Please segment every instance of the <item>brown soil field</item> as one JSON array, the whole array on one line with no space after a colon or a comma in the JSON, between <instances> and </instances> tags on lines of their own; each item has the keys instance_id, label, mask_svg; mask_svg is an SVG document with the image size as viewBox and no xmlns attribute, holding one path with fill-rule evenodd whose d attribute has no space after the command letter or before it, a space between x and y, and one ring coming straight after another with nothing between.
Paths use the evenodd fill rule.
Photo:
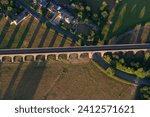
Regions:
<instances>
[{"instance_id":1,"label":"brown soil field","mask_svg":"<svg viewBox=\"0 0 150 117\"><path fill-rule=\"evenodd\" d=\"M128 85L115 80L107 76L96 67L92 62L78 63L73 63L57 61L53 61L49 62L40 62L42 63L37 62L12 64L0 64L0 99L53 99L89 99L134 99L135 94L136 90L136 87L132 85Z\"/></svg>"}]
</instances>

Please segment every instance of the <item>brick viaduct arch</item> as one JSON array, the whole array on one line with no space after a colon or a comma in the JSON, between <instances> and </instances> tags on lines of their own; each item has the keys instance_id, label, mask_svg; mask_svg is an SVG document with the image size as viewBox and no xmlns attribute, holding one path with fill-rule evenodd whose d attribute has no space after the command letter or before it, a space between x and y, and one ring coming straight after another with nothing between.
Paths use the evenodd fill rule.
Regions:
<instances>
[{"instance_id":1,"label":"brick viaduct arch","mask_svg":"<svg viewBox=\"0 0 150 117\"><path fill-rule=\"evenodd\" d=\"M149 50L145 49L142 49L140 50L119 50L103 51L93 51L87 52L89 51L81 52L70 52L50 53L28 54L18 54L0 55L0 62L3 63L14 63L23 62L38 61L42 61L57 60L66 60L71 61L73 59L92 59L94 54L97 53L98 53L102 56L105 56L103 55L109 52L113 53L120 52L126 53L127 52L133 52L135 54L140 51L141 51L145 52Z\"/></svg>"}]
</instances>

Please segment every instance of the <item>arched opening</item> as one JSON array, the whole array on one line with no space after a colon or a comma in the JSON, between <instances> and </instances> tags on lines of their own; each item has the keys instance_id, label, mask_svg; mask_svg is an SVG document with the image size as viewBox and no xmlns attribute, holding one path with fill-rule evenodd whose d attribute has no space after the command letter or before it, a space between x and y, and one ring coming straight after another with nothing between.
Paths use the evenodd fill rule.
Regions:
<instances>
[{"instance_id":1,"label":"arched opening","mask_svg":"<svg viewBox=\"0 0 150 117\"><path fill-rule=\"evenodd\" d=\"M30 55L26 55L28 56L25 56L25 62L29 62L34 61L34 56Z\"/></svg>"},{"instance_id":2,"label":"arched opening","mask_svg":"<svg viewBox=\"0 0 150 117\"><path fill-rule=\"evenodd\" d=\"M89 54L87 53L83 53L80 55L80 59L89 59Z\"/></svg>"},{"instance_id":3,"label":"arched opening","mask_svg":"<svg viewBox=\"0 0 150 117\"><path fill-rule=\"evenodd\" d=\"M23 62L23 57L21 56L16 56L12 59L14 59L14 62Z\"/></svg>"},{"instance_id":4,"label":"arched opening","mask_svg":"<svg viewBox=\"0 0 150 117\"><path fill-rule=\"evenodd\" d=\"M52 55L48 55L47 58L48 61L52 61L56 60L56 55L54 54L50 54Z\"/></svg>"},{"instance_id":5,"label":"arched opening","mask_svg":"<svg viewBox=\"0 0 150 117\"><path fill-rule=\"evenodd\" d=\"M129 51L125 53L124 56L125 63L129 66L135 59L135 53L133 51Z\"/></svg>"},{"instance_id":6,"label":"arched opening","mask_svg":"<svg viewBox=\"0 0 150 117\"><path fill-rule=\"evenodd\" d=\"M126 51L124 55L129 55L127 56L131 55L135 55L134 51Z\"/></svg>"},{"instance_id":7,"label":"arched opening","mask_svg":"<svg viewBox=\"0 0 150 117\"><path fill-rule=\"evenodd\" d=\"M126 52L119 51L117 52L113 53L117 55L119 55L117 56L123 57L125 53Z\"/></svg>"},{"instance_id":8,"label":"arched opening","mask_svg":"<svg viewBox=\"0 0 150 117\"><path fill-rule=\"evenodd\" d=\"M95 60L99 60L97 59L101 58L101 53L97 52L95 52L94 54L93 52L92 59Z\"/></svg>"},{"instance_id":9,"label":"arched opening","mask_svg":"<svg viewBox=\"0 0 150 117\"><path fill-rule=\"evenodd\" d=\"M78 54L70 54L69 57L70 60L77 60L78 58Z\"/></svg>"},{"instance_id":10,"label":"arched opening","mask_svg":"<svg viewBox=\"0 0 150 117\"><path fill-rule=\"evenodd\" d=\"M139 51L135 53L135 56L144 56L145 52L146 51Z\"/></svg>"},{"instance_id":11,"label":"arched opening","mask_svg":"<svg viewBox=\"0 0 150 117\"><path fill-rule=\"evenodd\" d=\"M135 61L140 62L138 63L142 64L145 58L145 52L143 51L139 51L135 53Z\"/></svg>"},{"instance_id":12,"label":"arched opening","mask_svg":"<svg viewBox=\"0 0 150 117\"><path fill-rule=\"evenodd\" d=\"M111 52L105 52L102 57L104 61L108 62L109 64L111 62L113 55L113 53Z\"/></svg>"},{"instance_id":13,"label":"arched opening","mask_svg":"<svg viewBox=\"0 0 150 117\"><path fill-rule=\"evenodd\" d=\"M41 62L45 61L45 55L37 55L36 57L36 61Z\"/></svg>"},{"instance_id":14,"label":"arched opening","mask_svg":"<svg viewBox=\"0 0 150 117\"><path fill-rule=\"evenodd\" d=\"M59 60L67 60L67 54L59 54L58 57Z\"/></svg>"},{"instance_id":15,"label":"arched opening","mask_svg":"<svg viewBox=\"0 0 150 117\"><path fill-rule=\"evenodd\" d=\"M107 56L108 56L112 57L113 53L111 52L106 52L103 54L103 58Z\"/></svg>"},{"instance_id":16,"label":"arched opening","mask_svg":"<svg viewBox=\"0 0 150 117\"><path fill-rule=\"evenodd\" d=\"M110 57L114 59L119 61L121 58L125 58L124 57L125 52L119 51L115 52L113 52ZM108 53L107 55L109 55Z\"/></svg>"},{"instance_id":17,"label":"arched opening","mask_svg":"<svg viewBox=\"0 0 150 117\"><path fill-rule=\"evenodd\" d=\"M8 56L4 56L3 58L2 56L2 62L7 63L13 62L12 61L12 57Z\"/></svg>"}]
</instances>

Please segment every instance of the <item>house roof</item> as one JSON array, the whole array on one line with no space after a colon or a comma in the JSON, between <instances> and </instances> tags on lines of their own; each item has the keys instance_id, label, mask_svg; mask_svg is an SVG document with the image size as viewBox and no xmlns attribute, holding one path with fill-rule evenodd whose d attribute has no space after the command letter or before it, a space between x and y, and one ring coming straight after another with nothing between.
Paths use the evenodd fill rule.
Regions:
<instances>
[{"instance_id":1,"label":"house roof","mask_svg":"<svg viewBox=\"0 0 150 117\"><path fill-rule=\"evenodd\" d=\"M12 20L11 23L12 25L13 23L17 25L23 21L29 14L25 9L22 13L21 13L16 17L12 17L11 20Z\"/></svg>"},{"instance_id":2,"label":"house roof","mask_svg":"<svg viewBox=\"0 0 150 117\"><path fill-rule=\"evenodd\" d=\"M44 7L46 7L48 3L47 4L46 0L37 0L38 3Z\"/></svg>"}]
</instances>

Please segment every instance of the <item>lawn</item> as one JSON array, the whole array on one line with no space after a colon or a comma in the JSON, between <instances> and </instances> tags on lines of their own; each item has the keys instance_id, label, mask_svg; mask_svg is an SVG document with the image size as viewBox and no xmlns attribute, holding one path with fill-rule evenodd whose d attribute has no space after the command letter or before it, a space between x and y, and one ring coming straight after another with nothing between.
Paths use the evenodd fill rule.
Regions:
<instances>
[{"instance_id":1,"label":"lawn","mask_svg":"<svg viewBox=\"0 0 150 117\"><path fill-rule=\"evenodd\" d=\"M113 79L109 77L99 70L92 62L80 63L75 63L71 64L64 62L57 62L53 61L55 62L45 62L39 63L33 62L29 63L11 64L0 64L0 80L1 84L0 87L1 90L0 99L134 99L135 91L136 91L136 87L132 85L128 85Z\"/></svg>"},{"instance_id":2,"label":"lawn","mask_svg":"<svg viewBox=\"0 0 150 117\"><path fill-rule=\"evenodd\" d=\"M150 6L149 8L150 1L148 0L123 0L122 3L119 4L116 9L115 12L114 16L112 20L113 24L111 25L109 33L109 37L116 36L117 36L124 33L129 30L134 29L137 24L141 24L143 25L150 20Z\"/></svg>"},{"instance_id":3,"label":"lawn","mask_svg":"<svg viewBox=\"0 0 150 117\"><path fill-rule=\"evenodd\" d=\"M135 26L135 28L131 30L126 32L126 33L123 34L112 38L111 40L111 44L130 44L128 43L132 44L139 43L137 44L146 43L150 43L150 25L149 23L145 23L145 24L144 26L140 25Z\"/></svg>"}]
</instances>

